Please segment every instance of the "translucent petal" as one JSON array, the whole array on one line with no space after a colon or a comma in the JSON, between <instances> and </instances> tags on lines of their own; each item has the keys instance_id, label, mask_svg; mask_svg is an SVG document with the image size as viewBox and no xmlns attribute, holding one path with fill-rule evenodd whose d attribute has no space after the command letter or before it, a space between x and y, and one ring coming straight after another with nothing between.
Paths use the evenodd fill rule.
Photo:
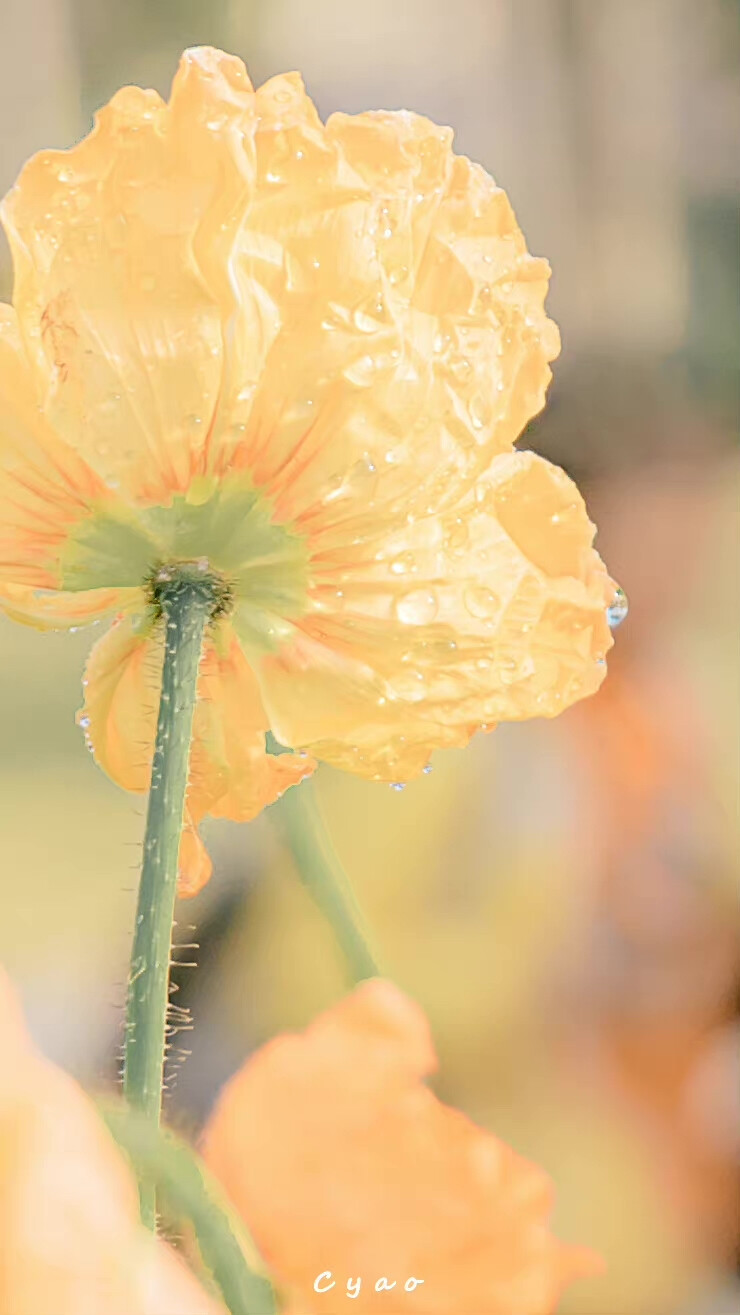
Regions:
<instances>
[{"instance_id":1,"label":"translucent petal","mask_svg":"<svg viewBox=\"0 0 740 1315\"><path fill-rule=\"evenodd\" d=\"M577 489L562 471L527 452L498 456L467 498L445 514L377 528L374 539L314 559L309 613L299 624L297 636L278 654L260 661L256 669L275 735L285 743L304 746L323 759L378 779L401 781L420 772L434 748L465 744L474 731L502 721L553 715L598 688L605 674L604 655L612 643L605 613L614 587L592 545L594 530Z\"/></svg>"},{"instance_id":2,"label":"translucent petal","mask_svg":"<svg viewBox=\"0 0 740 1315\"><path fill-rule=\"evenodd\" d=\"M230 627L222 621L205 640L194 721L186 811L186 825L180 851L180 894L195 895L211 874L210 862L195 828L207 813L242 821L254 817L288 787L313 771L315 764L311 759L288 755L274 757L265 753L266 720L253 674ZM161 682L162 637L160 628L150 619L129 615L118 620L93 648L87 668L84 705L78 718L100 765L121 787L141 793L149 789Z\"/></svg>"},{"instance_id":3,"label":"translucent petal","mask_svg":"<svg viewBox=\"0 0 740 1315\"><path fill-rule=\"evenodd\" d=\"M245 284L262 288L275 313L257 382L233 417L245 436L221 457L247 466L277 500L278 513L309 529L321 545L356 538L392 509L423 512L455 501L495 453L509 448L531 416L541 408L560 340L542 308L549 275L547 263L529 256L507 198L481 168L451 154L451 132L409 112L332 116L324 129L297 76L275 78L255 94L260 116L255 138L257 183L239 240L237 265Z\"/></svg>"},{"instance_id":4,"label":"translucent petal","mask_svg":"<svg viewBox=\"0 0 740 1315\"><path fill-rule=\"evenodd\" d=\"M190 51L183 57L168 106L154 92L124 87L99 114L94 131L71 151L45 151L31 158L4 204L3 217L12 249L15 274L14 300L46 417L109 483L136 497L166 501L208 467L210 450L221 423L219 397L232 365L229 357L248 335L247 314L231 281L231 253L254 178L253 148L248 130L253 115L251 86L240 61L215 51Z\"/></svg>"},{"instance_id":5,"label":"translucent petal","mask_svg":"<svg viewBox=\"0 0 740 1315\"><path fill-rule=\"evenodd\" d=\"M16 314L10 307L0 305L0 590L6 585L53 589L59 582L59 552L69 533L85 519L93 502L105 496L106 491L93 472L68 445L59 439L39 409L30 368L20 338Z\"/></svg>"}]
</instances>

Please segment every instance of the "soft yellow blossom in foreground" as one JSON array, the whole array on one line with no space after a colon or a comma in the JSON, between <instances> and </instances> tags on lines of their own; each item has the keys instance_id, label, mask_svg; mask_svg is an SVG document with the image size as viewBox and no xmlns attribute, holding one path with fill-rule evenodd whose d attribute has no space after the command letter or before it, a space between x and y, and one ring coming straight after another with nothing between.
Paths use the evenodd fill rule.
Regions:
<instances>
[{"instance_id":1,"label":"soft yellow blossom in foreground","mask_svg":"<svg viewBox=\"0 0 740 1315\"><path fill-rule=\"evenodd\" d=\"M207 1295L168 1245L140 1225L136 1181L90 1101L71 1078L42 1057L32 1045L8 979L0 969L0 1310L3 1315L176 1315L227 1315L224 1305Z\"/></svg>"},{"instance_id":2,"label":"soft yellow blossom in foreground","mask_svg":"<svg viewBox=\"0 0 740 1315\"><path fill-rule=\"evenodd\" d=\"M125 787L145 791L149 781L163 641L156 583L183 562L196 563L218 583L222 608L210 627L197 711L182 887L195 890L209 870L193 827L205 813L248 819L314 766L311 755L378 780L403 781L421 772L434 748L464 745L475 731L501 720L551 715L598 688L610 639L605 614L615 589L592 546L593 530L578 491L563 472L512 445L544 400L559 334L542 309L550 268L528 254L507 197L478 165L452 153L452 133L411 112L335 114L323 125L297 74L278 76L254 92L241 61L208 48L185 52L167 104L155 92L126 87L100 112L94 132L69 152L45 151L29 161L2 208L15 266L14 307L2 307L0 328L0 588L8 611L42 626L76 625L120 613L91 655L83 720L100 764ZM306 757L264 755L265 730Z\"/></svg>"},{"instance_id":3,"label":"soft yellow blossom in foreground","mask_svg":"<svg viewBox=\"0 0 740 1315\"><path fill-rule=\"evenodd\" d=\"M391 982L374 978L316 1018L304 1034L281 1034L252 1055L221 1093L204 1131L203 1156L245 1220L272 1272L285 1289L291 1315L338 1311L348 1298L363 1315L398 1315L407 1308L419 1315L551 1315L563 1289L575 1279L601 1272L600 1258L584 1248L563 1245L549 1231L553 1189L543 1170L513 1152L506 1144L436 1098L424 1081L438 1066L428 1024L420 1008ZM356 1286L347 1297L347 1280Z\"/></svg>"}]
</instances>

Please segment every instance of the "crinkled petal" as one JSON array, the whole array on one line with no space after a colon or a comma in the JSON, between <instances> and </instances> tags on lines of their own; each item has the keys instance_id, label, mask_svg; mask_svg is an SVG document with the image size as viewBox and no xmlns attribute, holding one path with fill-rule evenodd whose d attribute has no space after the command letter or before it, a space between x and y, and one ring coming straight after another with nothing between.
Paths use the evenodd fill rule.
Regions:
<instances>
[{"instance_id":1,"label":"crinkled petal","mask_svg":"<svg viewBox=\"0 0 740 1315\"><path fill-rule=\"evenodd\" d=\"M85 462L55 434L38 407L29 365L20 338L16 314L11 307L0 305L0 591L8 584L14 588L53 589L59 584L59 552L71 530L87 517L91 503L106 496L104 486Z\"/></svg>"},{"instance_id":2,"label":"crinkled petal","mask_svg":"<svg viewBox=\"0 0 740 1315\"><path fill-rule=\"evenodd\" d=\"M94 132L69 152L42 152L27 164L3 208L16 268L15 299L46 414L106 479L138 497L165 501L197 476L245 468L276 500L278 515L327 535L363 530L377 512L445 505L457 499L495 453L507 449L542 403L559 337L542 310L549 272L546 262L530 257L506 196L480 167L452 153L452 132L410 112L334 116L323 125L297 74L279 76L254 93L241 62L213 50L186 51L167 105L155 93L125 87L100 114Z\"/></svg>"},{"instance_id":3,"label":"crinkled petal","mask_svg":"<svg viewBox=\"0 0 740 1315\"><path fill-rule=\"evenodd\" d=\"M265 753L266 720L254 676L230 627L222 622L207 636L202 659L194 721L185 825L180 852L180 895L193 896L209 878L211 866L196 827L206 814L248 821L316 767L312 759L295 755L272 756ZM161 683L162 655L161 627L141 616L126 616L119 619L92 649L86 672L84 705L78 718L99 764L113 780L128 790L142 792L149 790Z\"/></svg>"},{"instance_id":4,"label":"crinkled petal","mask_svg":"<svg viewBox=\"0 0 740 1315\"><path fill-rule=\"evenodd\" d=\"M372 1313L388 1308L388 1293L374 1293L375 1277L386 1275L402 1284L411 1275L424 1280L409 1299L415 1310L432 1315L546 1315L554 1310L563 1285L577 1276L598 1271L598 1261L591 1253L562 1246L548 1230L552 1190L544 1173L456 1111L440 1103L423 1081L437 1067L427 1022L420 1009L389 982L374 979L319 1017L304 1034L281 1036L258 1051L226 1086L205 1129L202 1153L247 1222L264 1257L300 1310L321 1311L327 1300L312 1289L317 1274L330 1268L342 1285L350 1275L365 1277L355 1308Z\"/></svg>"},{"instance_id":5,"label":"crinkled petal","mask_svg":"<svg viewBox=\"0 0 740 1315\"><path fill-rule=\"evenodd\" d=\"M7 979L0 974L0 1226L3 1242L0 1251L0 1309L10 1315L79 1315L90 1311L117 1315L225 1315L224 1308L206 1295L169 1247L140 1226L136 1183L95 1110L74 1081L35 1052L26 1033L15 998Z\"/></svg>"},{"instance_id":6,"label":"crinkled petal","mask_svg":"<svg viewBox=\"0 0 740 1315\"><path fill-rule=\"evenodd\" d=\"M506 196L480 167L452 154L452 132L410 112L334 116L323 127L296 74L274 78L255 93L260 118L255 135L257 184L239 240L237 267L252 287L262 287L274 313L256 388L250 387L234 417L245 437L221 458L247 466L276 499L279 514L331 544L372 530L378 516L425 511L457 500L494 454L510 447L528 420L541 408L560 340L542 308L550 270L545 262L530 257Z\"/></svg>"},{"instance_id":7,"label":"crinkled petal","mask_svg":"<svg viewBox=\"0 0 740 1315\"><path fill-rule=\"evenodd\" d=\"M145 792L149 790L161 682L162 648L161 639L150 620L142 615L130 615L117 618L109 629L92 648L84 676L84 703L78 717L97 762L114 781L125 789L135 792Z\"/></svg>"},{"instance_id":8,"label":"crinkled petal","mask_svg":"<svg viewBox=\"0 0 740 1315\"><path fill-rule=\"evenodd\" d=\"M288 787L310 774L316 766L312 760L294 755L266 755L265 734L268 724L256 680L236 636L230 626L222 623L215 642L206 646L200 670L198 698L194 719L194 734L189 793L189 804L194 817L206 813L239 821L251 820Z\"/></svg>"},{"instance_id":9,"label":"crinkled petal","mask_svg":"<svg viewBox=\"0 0 740 1315\"><path fill-rule=\"evenodd\" d=\"M605 612L615 589L592 545L594 530L577 489L562 471L528 452L499 455L466 500L443 515L411 521L397 534L379 525L374 539L314 558L309 612L293 642L255 666L274 732L283 743L305 747L324 760L382 780L401 781L420 772L433 748L463 745L474 731L507 720L553 715L597 689L605 674L604 655L612 643Z\"/></svg>"},{"instance_id":10,"label":"crinkled petal","mask_svg":"<svg viewBox=\"0 0 740 1315\"><path fill-rule=\"evenodd\" d=\"M220 394L249 328L231 272L231 254L255 173L250 131L254 96L242 62L218 52L198 49L184 54L167 106L155 92L127 86L99 113L93 133L69 151L43 151L28 162L2 208L16 270L14 297L46 417L109 483L138 498L166 501L208 469L211 450L221 423Z\"/></svg>"}]
</instances>

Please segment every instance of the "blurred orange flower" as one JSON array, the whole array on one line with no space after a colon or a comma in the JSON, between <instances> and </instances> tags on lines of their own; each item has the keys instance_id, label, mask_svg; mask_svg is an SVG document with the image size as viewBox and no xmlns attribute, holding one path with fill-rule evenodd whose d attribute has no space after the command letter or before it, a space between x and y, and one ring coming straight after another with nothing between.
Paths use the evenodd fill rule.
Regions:
<instances>
[{"instance_id":1,"label":"blurred orange flower","mask_svg":"<svg viewBox=\"0 0 740 1315\"><path fill-rule=\"evenodd\" d=\"M501 720L551 715L598 688L610 639L604 613L614 588L592 546L593 532L578 491L562 471L512 444L543 404L559 334L543 311L549 265L529 255L507 198L481 167L453 154L451 132L409 112L334 115L323 125L297 74L278 76L254 92L241 61L208 48L185 52L167 104L153 91L126 87L100 112L94 131L72 150L41 152L26 165L2 209L15 267L14 305L0 312L0 596L13 614L41 626L73 626L121 613L92 655L82 718L101 766L127 789L149 786L162 643L156 584L181 562L197 563L221 585L222 612L210 629L196 721L184 887L195 890L209 868L192 827L206 812L246 820L313 768L310 758L264 756L266 729L282 743L377 780L403 781L423 770L433 748L464 745L475 731Z\"/></svg>"},{"instance_id":2,"label":"blurred orange flower","mask_svg":"<svg viewBox=\"0 0 740 1315\"><path fill-rule=\"evenodd\" d=\"M13 991L4 975L0 973L0 1309L4 1315L82 1315L83 1311L119 1315L218 1315L225 1309L206 1295L170 1248L139 1225L139 1191L110 1136L81 1090L68 1076L38 1055L28 1038Z\"/></svg>"},{"instance_id":3,"label":"blurred orange flower","mask_svg":"<svg viewBox=\"0 0 740 1315\"><path fill-rule=\"evenodd\" d=\"M544 1315L554 1309L562 1288L573 1278L600 1271L600 1262L591 1252L561 1245L547 1229L552 1190L544 1173L454 1110L440 1103L422 1080L437 1067L427 1022L419 1007L389 982L374 978L318 1018L303 1035L281 1036L258 1051L226 1086L205 1129L202 1154L245 1219L269 1267L286 1290L289 1307L297 1312L331 1310L326 1291L345 1296L347 1279L363 1283L354 1297L356 1311L399 1311L406 1300L410 1309L432 1315ZM404 1297L389 1306L388 1289L374 1290L384 1276ZM411 1297L402 1290L411 1278L423 1280Z\"/></svg>"}]
</instances>

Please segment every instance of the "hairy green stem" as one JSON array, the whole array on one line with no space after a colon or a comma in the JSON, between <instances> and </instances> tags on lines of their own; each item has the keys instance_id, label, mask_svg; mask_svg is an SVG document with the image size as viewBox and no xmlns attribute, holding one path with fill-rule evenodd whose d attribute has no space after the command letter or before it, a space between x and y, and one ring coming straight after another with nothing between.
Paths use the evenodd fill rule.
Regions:
<instances>
[{"instance_id":1,"label":"hairy green stem","mask_svg":"<svg viewBox=\"0 0 740 1315\"><path fill-rule=\"evenodd\" d=\"M331 925L354 982L380 975L381 970L371 948L361 912L346 874L333 846L316 799L312 782L306 781L287 791L273 806L271 811L294 859L303 883ZM271 752L281 752L281 748L272 740Z\"/></svg>"},{"instance_id":2,"label":"hairy green stem","mask_svg":"<svg viewBox=\"0 0 740 1315\"><path fill-rule=\"evenodd\" d=\"M148 1179L156 1183L166 1213L179 1222L189 1221L194 1230L202 1262L218 1285L231 1315L274 1315L276 1305L272 1287L263 1269L256 1247L243 1222L236 1215L219 1185L195 1151L168 1129L154 1127L142 1114L107 1103L99 1108L112 1135L127 1155L139 1179Z\"/></svg>"},{"instance_id":3,"label":"hairy green stem","mask_svg":"<svg viewBox=\"0 0 740 1315\"><path fill-rule=\"evenodd\" d=\"M160 1121L167 1018L172 929L197 680L204 630L213 606L212 583L181 567L175 575L161 572L154 596L165 626L164 658L159 708L127 1002L124 1073L124 1096L156 1127ZM145 1182L140 1188L142 1220L151 1228L155 1227L156 1209L154 1186Z\"/></svg>"}]
</instances>

